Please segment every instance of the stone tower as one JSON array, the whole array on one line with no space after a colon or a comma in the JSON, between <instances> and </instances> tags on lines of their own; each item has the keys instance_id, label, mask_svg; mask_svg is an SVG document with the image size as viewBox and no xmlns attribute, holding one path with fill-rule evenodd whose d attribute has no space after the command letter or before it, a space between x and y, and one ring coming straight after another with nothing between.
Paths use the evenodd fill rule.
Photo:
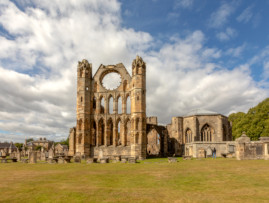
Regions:
<instances>
[{"instance_id":1,"label":"stone tower","mask_svg":"<svg viewBox=\"0 0 269 203\"><path fill-rule=\"evenodd\" d=\"M76 152L78 152L82 154L83 155L89 156L90 154L90 130L91 116L92 112L91 111L91 102L92 80L92 65L88 63L89 62L85 59L78 63L77 72L77 118L76 137L75 144Z\"/></svg>"},{"instance_id":2,"label":"stone tower","mask_svg":"<svg viewBox=\"0 0 269 203\"><path fill-rule=\"evenodd\" d=\"M146 65L144 61L143 61L141 57L137 56L133 61L132 66L132 82L131 105L131 110L132 130L132 134L134 141L131 147L131 150L132 156L136 156L141 157L141 158L146 157L146 146L147 142L146 133Z\"/></svg>"},{"instance_id":3,"label":"stone tower","mask_svg":"<svg viewBox=\"0 0 269 203\"><path fill-rule=\"evenodd\" d=\"M92 67L86 59L78 63L77 74L77 123L76 127L70 129L69 140L69 155L73 156L75 154L93 157L104 156L113 158L113 156L129 156L140 158L146 158L146 70L146 65L142 58L137 56L132 65L132 78L122 63L115 65L101 65L92 78ZM119 83L112 87L107 86L106 82L114 82L115 74L118 77ZM110 79L106 79L113 75Z\"/></svg>"}]
</instances>

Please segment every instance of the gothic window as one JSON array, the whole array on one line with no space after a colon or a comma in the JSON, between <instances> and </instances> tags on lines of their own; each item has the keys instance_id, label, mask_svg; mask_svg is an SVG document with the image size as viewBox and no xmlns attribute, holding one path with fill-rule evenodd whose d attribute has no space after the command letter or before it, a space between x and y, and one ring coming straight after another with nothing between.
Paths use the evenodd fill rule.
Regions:
<instances>
[{"instance_id":1,"label":"gothic window","mask_svg":"<svg viewBox=\"0 0 269 203\"><path fill-rule=\"evenodd\" d=\"M138 130L139 130L139 118L136 118L135 123L135 129Z\"/></svg>"},{"instance_id":2,"label":"gothic window","mask_svg":"<svg viewBox=\"0 0 269 203\"><path fill-rule=\"evenodd\" d=\"M103 119L101 119L98 124L98 128L99 134L98 132L99 136L99 143L100 145L104 145L104 132L105 128L104 130L104 124Z\"/></svg>"},{"instance_id":3,"label":"gothic window","mask_svg":"<svg viewBox=\"0 0 269 203\"><path fill-rule=\"evenodd\" d=\"M192 141L192 132L189 128L186 130L185 137L185 143L193 142Z\"/></svg>"},{"instance_id":4,"label":"gothic window","mask_svg":"<svg viewBox=\"0 0 269 203\"><path fill-rule=\"evenodd\" d=\"M122 99L119 95L118 100L118 114L122 114Z\"/></svg>"},{"instance_id":5,"label":"gothic window","mask_svg":"<svg viewBox=\"0 0 269 203\"><path fill-rule=\"evenodd\" d=\"M108 120L107 131L107 140L110 142L106 144L111 145L113 145L113 122L111 118Z\"/></svg>"},{"instance_id":6,"label":"gothic window","mask_svg":"<svg viewBox=\"0 0 269 203\"><path fill-rule=\"evenodd\" d=\"M228 140L227 136L226 129L225 125L223 125L223 141L227 141Z\"/></svg>"},{"instance_id":7,"label":"gothic window","mask_svg":"<svg viewBox=\"0 0 269 203\"><path fill-rule=\"evenodd\" d=\"M96 123L97 122L93 121L92 126L92 139L91 143L92 145L96 145L96 140L97 142L96 135Z\"/></svg>"},{"instance_id":8,"label":"gothic window","mask_svg":"<svg viewBox=\"0 0 269 203\"><path fill-rule=\"evenodd\" d=\"M204 142L211 141L212 141L212 137L214 132L213 128L207 124L205 124L202 129L201 131L200 140L201 141L206 141Z\"/></svg>"},{"instance_id":9,"label":"gothic window","mask_svg":"<svg viewBox=\"0 0 269 203\"><path fill-rule=\"evenodd\" d=\"M114 97L110 96L108 102L109 100L109 114L113 114L113 98Z\"/></svg>"},{"instance_id":10,"label":"gothic window","mask_svg":"<svg viewBox=\"0 0 269 203\"><path fill-rule=\"evenodd\" d=\"M100 102L101 100L100 105L100 113L103 114L104 114L105 108L105 102L103 97L101 97L101 98Z\"/></svg>"},{"instance_id":11,"label":"gothic window","mask_svg":"<svg viewBox=\"0 0 269 203\"><path fill-rule=\"evenodd\" d=\"M131 113L131 107L130 96L128 95L126 99L126 113L129 114Z\"/></svg>"},{"instance_id":12,"label":"gothic window","mask_svg":"<svg viewBox=\"0 0 269 203\"><path fill-rule=\"evenodd\" d=\"M117 124L117 136L116 134L117 145L121 145L122 144L122 140L121 131L122 131L121 128L121 123L120 119L118 119Z\"/></svg>"},{"instance_id":13,"label":"gothic window","mask_svg":"<svg viewBox=\"0 0 269 203\"><path fill-rule=\"evenodd\" d=\"M125 138L124 139L125 145L129 146L131 144L130 141L130 134L131 130L130 132L131 127L131 123L129 119L127 119L124 127L125 129L125 136L124 134Z\"/></svg>"},{"instance_id":14,"label":"gothic window","mask_svg":"<svg viewBox=\"0 0 269 203\"><path fill-rule=\"evenodd\" d=\"M97 98L93 97L93 110L96 110L96 99Z\"/></svg>"}]
</instances>

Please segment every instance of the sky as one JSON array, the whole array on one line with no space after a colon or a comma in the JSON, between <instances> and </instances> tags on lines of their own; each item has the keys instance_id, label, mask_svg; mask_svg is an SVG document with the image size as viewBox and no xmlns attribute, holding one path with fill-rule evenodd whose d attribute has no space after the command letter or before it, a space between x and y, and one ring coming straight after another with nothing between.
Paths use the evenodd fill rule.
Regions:
<instances>
[{"instance_id":1,"label":"sky","mask_svg":"<svg viewBox=\"0 0 269 203\"><path fill-rule=\"evenodd\" d=\"M225 1L205 0L134 0L130 1L104 0L56 0L52 1L34 0L0 0L0 141L23 142L25 138L34 138L45 137L51 140L59 141L68 137L69 129L76 125L76 69L78 61L86 59L93 65L93 74L101 64L105 65L123 63L131 74L131 64L136 55L141 56L147 65L147 116L158 116L159 123L166 124L170 123L173 116L183 116L194 109L207 109L227 116L232 113L241 111L245 112L269 96L269 0L229 0Z\"/></svg>"}]
</instances>

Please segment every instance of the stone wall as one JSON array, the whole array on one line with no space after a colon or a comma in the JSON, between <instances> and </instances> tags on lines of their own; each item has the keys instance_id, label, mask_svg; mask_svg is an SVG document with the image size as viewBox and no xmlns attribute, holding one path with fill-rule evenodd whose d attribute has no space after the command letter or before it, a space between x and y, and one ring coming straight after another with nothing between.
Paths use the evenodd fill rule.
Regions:
<instances>
[{"instance_id":1,"label":"stone wall","mask_svg":"<svg viewBox=\"0 0 269 203\"><path fill-rule=\"evenodd\" d=\"M242 160L259 159L263 159L268 160L269 158L268 145L269 147L269 137L262 137L261 136L260 141L251 141L249 137L244 133L240 137L236 139L236 156L237 160Z\"/></svg>"}]
</instances>

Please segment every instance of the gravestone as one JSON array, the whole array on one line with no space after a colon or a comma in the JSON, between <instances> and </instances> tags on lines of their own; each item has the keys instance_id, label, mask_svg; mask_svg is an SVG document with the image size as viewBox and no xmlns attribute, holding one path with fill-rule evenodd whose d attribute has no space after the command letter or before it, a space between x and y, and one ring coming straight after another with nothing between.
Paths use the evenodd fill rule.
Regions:
<instances>
[{"instance_id":1,"label":"gravestone","mask_svg":"<svg viewBox=\"0 0 269 203\"><path fill-rule=\"evenodd\" d=\"M63 157L59 157L58 160L59 165L60 164L64 164L65 162L64 158Z\"/></svg>"},{"instance_id":2,"label":"gravestone","mask_svg":"<svg viewBox=\"0 0 269 203\"><path fill-rule=\"evenodd\" d=\"M129 158L124 156L122 157L121 158L121 163L127 163L128 159Z\"/></svg>"},{"instance_id":3,"label":"gravestone","mask_svg":"<svg viewBox=\"0 0 269 203\"><path fill-rule=\"evenodd\" d=\"M54 150L51 148L49 151L49 152L48 158L52 158L50 159L54 158Z\"/></svg>"},{"instance_id":4,"label":"gravestone","mask_svg":"<svg viewBox=\"0 0 269 203\"><path fill-rule=\"evenodd\" d=\"M53 164L57 163L55 159L52 158L48 158L47 161L49 164Z\"/></svg>"},{"instance_id":5,"label":"gravestone","mask_svg":"<svg viewBox=\"0 0 269 203\"><path fill-rule=\"evenodd\" d=\"M79 156L75 156L74 159L74 163L81 163L81 157Z\"/></svg>"},{"instance_id":6,"label":"gravestone","mask_svg":"<svg viewBox=\"0 0 269 203\"><path fill-rule=\"evenodd\" d=\"M12 158L16 157L14 152L10 153L9 157Z\"/></svg>"},{"instance_id":7,"label":"gravestone","mask_svg":"<svg viewBox=\"0 0 269 203\"><path fill-rule=\"evenodd\" d=\"M86 161L87 164L96 163L97 163L97 158L88 158Z\"/></svg>"},{"instance_id":8,"label":"gravestone","mask_svg":"<svg viewBox=\"0 0 269 203\"><path fill-rule=\"evenodd\" d=\"M136 163L136 158L134 157L129 157L128 162L131 163Z\"/></svg>"},{"instance_id":9,"label":"gravestone","mask_svg":"<svg viewBox=\"0 0 269 203\"><path fill-rule=\"evenodd\" d=\"M17 151L16 156L18 162L21 161L21 155L20 151Z\"/></svg>"},{"instance_id":10,"label":"gravestone","mask_svg":"<svg viewBox=\"0 0 269 203\"><path fill-rule=\"evenodd\" d=\"M42 153L41 151L40 157L41 162L42 161L46 161L46 155L44 151Z\"/></svg>"},{"instance_id":11,"label":"gravestone","mask_svg":"<svg viewBox=\"0 0 269 203\"><path fill-rule=\"evenodd\" d=\"M106 157L104 157L100 159L100 162L101 164L108 163L108 160L110 160Z\"/></svg>"},{"instance_id":12,"label":"gravestone","mask_svg":"<svg viewBox=\"0 0 269 203\"><path fill-rule=\"evenodd\" d=\"M178 161L177 158L178 157L168 157L168 162L171 163L176 163Z\"/></svg>"},{"instance_id":13,"label":"gravestone","mask_svg":"<svg viewBox=\"0 0 269 203\"><path fill-rule=\"evenodd\" d=\"M36 152L30 152L29 155L29 163L33 164L36 163L37 163L37 156Z\"/></svg>"}]
</instances>

